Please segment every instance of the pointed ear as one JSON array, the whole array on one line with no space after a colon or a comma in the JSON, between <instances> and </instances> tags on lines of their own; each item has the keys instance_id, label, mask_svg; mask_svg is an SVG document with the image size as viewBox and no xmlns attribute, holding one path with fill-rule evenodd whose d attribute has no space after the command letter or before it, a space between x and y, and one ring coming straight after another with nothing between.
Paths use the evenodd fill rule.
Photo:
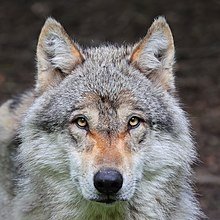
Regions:
<instances>
[{"instance_id":1,"label":"pointed ear","mask_svg":"<svg viewBox=\"0 0 220 220\"><path fill-rule=\"evenodd\" d=\"M40 93L44 92L49 86L54 86L60 83L63 78L69 74L70 74L73 69L79 64L83 62L84 58L76 44L75 45L63 28L60 23L51 18L48 18L45 23L41 31L37 47L37 66L38 70L36 90Z\"/></svg>"},{"instance_id":2,"label":"pointed ear","mask_svg":"<svg viewBox=\"0 0 220 220\"><path fill-rule=\"evenodd\" d=\"M158 17L153 23L149 29L147 34L143 40L135 47L133 51L130 59L131 63L150 79L150 80L158 85L162 86L165 90L170 91L174 90L174 78L173 74L174 54L175 52L173 39L171 31L164 17Z\"/></svg>"}]
</instances>

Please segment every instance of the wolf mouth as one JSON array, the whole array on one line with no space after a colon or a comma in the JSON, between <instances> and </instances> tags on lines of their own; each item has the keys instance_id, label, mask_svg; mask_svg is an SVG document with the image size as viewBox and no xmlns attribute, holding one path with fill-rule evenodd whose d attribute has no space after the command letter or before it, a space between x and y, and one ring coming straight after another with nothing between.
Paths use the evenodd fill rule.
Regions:
<instances>
[{"instance_id":1,"label":"wolf mouth","mask_svg":"<svg viewBox=\"0 0 220 220\"><path fill-rule=\"evenodd\" d=\"M117 200L108 198L107 199L97 200L93 200L100 203L109 204L107 205L115 203Z\"/></svg>"},{"instance_id":2,"label":"wolf mouth","mask_svg":"<svg viewBox=\"0 0 220 220\"><path fill-rule=\"evenodd\" d=\"M92 201L105 204L112 204L118 201L119 201L119 200L109 195L107 195L104 197L92 199L90 200Z\"/></svg>"},{"instance_id":3,"label":"wolf mouth","mask_svg":"<svg viewBox=\"0 0 220 220\"><path fill-rule=\"evenodd\" d=\"M110 205L114 204L118 202L121 202L126 201L126 200L114 198L115 197L109 196L108 195L104 198L99 198L90 200L98 203L100 203Z\"/></svg>"}]
</instances>

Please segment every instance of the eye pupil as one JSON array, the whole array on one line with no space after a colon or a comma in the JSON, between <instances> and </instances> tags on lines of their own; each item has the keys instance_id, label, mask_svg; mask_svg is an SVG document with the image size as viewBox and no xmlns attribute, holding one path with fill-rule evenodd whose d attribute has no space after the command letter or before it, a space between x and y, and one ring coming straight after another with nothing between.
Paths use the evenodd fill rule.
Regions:
<instances>
[{"instance_id":1,"label":"eye pupil","mask_svg":"<svg viewBox=\"0 0 220 220\"><path fill-rule=\"evenodd\" d=\"M80 117L76 119L76 123L80 128L84 128L87 127L87 122L85 118L84 117Z\"/></svg>"},{"instance_id":2,"label":"eye pupil","mask_svg":"<svg viewBox=\"0 0 220 220\"><path fill-rule=\"evenodd\" d=\"M129 126L132 128L139 126L140 122L140 119L138 117L134 116L129 120Z\"/></svg>"}]
</instances>

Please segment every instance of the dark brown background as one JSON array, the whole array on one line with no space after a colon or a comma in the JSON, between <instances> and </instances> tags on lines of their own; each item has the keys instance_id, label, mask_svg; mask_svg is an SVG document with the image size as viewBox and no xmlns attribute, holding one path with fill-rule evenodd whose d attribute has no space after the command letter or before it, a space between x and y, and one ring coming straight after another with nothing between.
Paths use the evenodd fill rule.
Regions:
<instances>
[{"instance_id":1,"label":"dark brown background","mask_svg":"<svg viewBox=\"0 0 220 220\"><path fill-rule=\"evenodd\" d=\"M105 41L121 43L126 42L134 42L143 37L154 18L159 15L165 15L170 25L175 39L177 63L176 67L177 85L185 110L190 113L201 161L196 167L196 175L197 182L196 187L203 210L210 220L220 219L220 96L220 0L187 0L183 1L171 0L135 0L131 1L115 0L110 1L98 0L58 0L44 1L22 0L18 1L0 0L0 104L13 95L23 91L33 85L35 69L35 54L38 35L46 17L53 16L63 24L70 35L85 45L92 45Z\"/></svg>"}]
</instances>

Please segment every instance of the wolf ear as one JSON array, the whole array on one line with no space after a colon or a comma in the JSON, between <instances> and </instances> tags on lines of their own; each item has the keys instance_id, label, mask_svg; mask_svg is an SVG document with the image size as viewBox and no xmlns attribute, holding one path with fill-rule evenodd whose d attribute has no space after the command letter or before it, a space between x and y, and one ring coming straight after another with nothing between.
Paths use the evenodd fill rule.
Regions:
<instances>
[{"instance_id":1,"label":"wolf ear","mask_svg":"<svg viewBox=\"0 0 220 220\"><path fill-rule=\"evenodd\" d=\"M165 90L170 91L174 90L174 78L173 74L174 54L175 52L173 39L171 31L164 17L158 17L153 23L149 29L146 36L144 38L134 49L130 58L131 63L149 78L150 80L158 85L162 86Z\"/></svg>"},{"instance_id":2,"label":"wolf ear","mask_svg":"<svg viewBox=\"0 0 220 220\"><path fill-rule=\"evenodd\" d=\"M67 34L61 24L51 18L48 18L45 23L41 31L37 47L37 67L38 71L37 80L36 90L41 93L45 91L49 86L54 86L61 82L64 77L71 73L71 72L78 64L82 63L84 59L78 47L73 42Z\"/></svg>"}]
</instances>

